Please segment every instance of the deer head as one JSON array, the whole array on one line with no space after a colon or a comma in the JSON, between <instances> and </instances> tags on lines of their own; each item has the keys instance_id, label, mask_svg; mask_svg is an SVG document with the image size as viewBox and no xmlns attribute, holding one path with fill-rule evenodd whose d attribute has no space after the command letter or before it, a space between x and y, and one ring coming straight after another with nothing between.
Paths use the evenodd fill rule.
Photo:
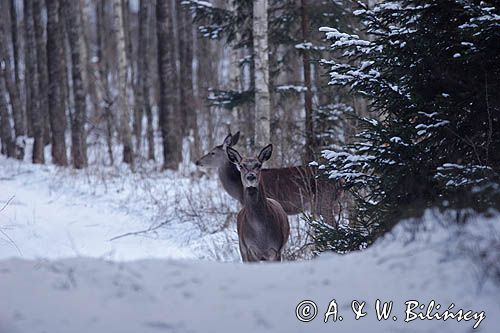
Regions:
<instances>
[{"instance_id":1,"label":"deer head","mask_svg":"<svg viewBox=\"0 0 500 333\"><path fill-rule=\"evenodd\" d=\"M235 164L240 172L241 176L241 180L244 188L252 188L250 187L258 188L259 186L261 175L261 170L262 166L265 161L269 160L272 154L272 144L269 144L261 150L256 158L246 158L241 156L238 151L231 147L227 147L227 156L229 159L229 161Z\"/></svg>"},{"instance_id":2,"label":"deer head","mask_svg":"<svg viewBox=\"0 0 500 333\"><path fill-rule=\"evenodd\" d=\"M223 142L223 144L216 146L212 149L205 155L195 162L195 165L210 168L218 168L223 166L227 161L227 157L226 148L236 145L238 141L240 136L239 130L236 134L232 135L231 133L227 135Z\"/></svg>"}]
</instances>

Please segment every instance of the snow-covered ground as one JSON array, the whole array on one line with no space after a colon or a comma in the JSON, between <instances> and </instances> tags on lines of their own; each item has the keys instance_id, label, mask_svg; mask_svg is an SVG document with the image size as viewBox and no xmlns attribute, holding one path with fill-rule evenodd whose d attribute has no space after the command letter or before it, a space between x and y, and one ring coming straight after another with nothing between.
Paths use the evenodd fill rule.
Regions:
<instances>
[{"instance_id":1,"label":"snow-covered ground","mask_svg":"<svg viewBox=\"0 0 500 333\"><path fill-rule=\"evenodd\" d=\"M0 333L159 332L465 332L497 332L500 324L500 289L498 267L500 260L500 226L498 212L474 217L465 226L447 225L444 221L454 216L431 210L427 212L417 234L413 222L407 221L397 226L393 232L365 251L343 255L326 254L315 260L274 264L244 265L238 262L237 241L232 217L239 207L219 189L216 179L183 177L173 173L161 173L153 170L131 173L122 168L75 171L12 161L0 157L0 214ZM441 313L453 304L452 312L472 310L475 314L471 320L416 320L405 322L406 301L415 300L426 305L433 300L442 306L437 312ZM310 322L301 322L296 317L296 306L303 300L315 301L318 315ZM376 299L395 302L388 320L377 321L375 310ZM334 298L342 320L323 322L329 304ZM366 317L355 320L351 305L354 300L365 302ZM159 225L154 231L110 240L114 237ZM485 317L474 331L473 326L480 321L482 310Z\"/></svg>"},{"instance_id":2,"label":"snow-covered ground","mask_svg":"<svg viewBox=\"0 0 500 333\"><path fill-rule=\"evenodd\" d=\"M234 223L230 223L228 228L223 228L229 212L234 215L237 211L237 204L218 188L217 179L181 177L173 173L148 170L132 173L125 168L91 168L83 171L24 163L0 157L0 209L6 205L0 216L0 259L15 256L30 259L42 257L52 259L79 256L86 256L117 260L131 260L143 258L198 258L232 260L238 260L237 245ZM145 230L159 226L163 226L150 232L113 239L127 233ZM212 245L224 241L224 253L217 255ZM212 212L214 206L222 211Z\"/></svg>"}]
</instances>

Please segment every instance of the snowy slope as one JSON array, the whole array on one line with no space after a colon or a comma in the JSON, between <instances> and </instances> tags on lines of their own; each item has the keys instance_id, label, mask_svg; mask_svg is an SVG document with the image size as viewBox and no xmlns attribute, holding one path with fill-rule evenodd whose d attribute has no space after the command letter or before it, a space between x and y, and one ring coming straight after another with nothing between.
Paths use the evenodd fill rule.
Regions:
<instances>
[{"instance_id":1,"label":"snowy slope","mask_svg":"<svg viewBox=\"0 0 500 333\"><path fill-rule=\"evenodd\" d=\"M98 173L94 171L76 172L45 166L36 166L0 159L0 210L13 195L14 199L0 213L0 281L0 333L159 332L470 332L497 332L500 324L500 289L493 279L499 277L484 270L488 263L500 258L500 228L498 212L474 218L465 226L448 226L440 222L451 216L435 211L427 211L420 232L415 235L412 221L403 222L389 235L365 251L346 255L324 255L313 261L244 265L237 262L223 263L197 259L238 261L233 227L217 232L212 230L225 221L215 212L204 212L200 218L207 226L185 218L191 205L185 192L188 188L202 198L217 190L217 182L202 178L200 187L192 186L189 179L170 174L149 173L145 178L119 170ZM486 317L474 331L476 320L462 321L415 320L405 324L405 303L408 299L427 304L433 299L445 309L454 302L453 311L461 309L485 313ZM305 299L315 301L318 309L317 317L310 323L301 322L295 317L296 305ZM108 241L111 237L130 231L143 229L171 215L177 217L154 233ZM376 299L395 302L389 320L377 321L374 308ZM336 300L342 321L323 323L323 317L332 298ZM350 306L353 300L366 301L366 317L356 320ZM238 207L223 204L224 210ZM106 182L95 180L105 174ZM185 210L174 210L175 206L182 206ZM223 203L227 198L214 197Z\"/></svg>"},{"instance_id":2,"label":"snowy slope","mask_svg":"<svg viewBox=\"0 0 500 333\"><path fill-rule=\"evenodd\" d=\"M252 265L176 260L144 260L121 263L96 259L80 258L55 261L29 261L13 259L0 262L0 333L62 332L280 332L358 332L362 330L372 332L471 332L476 321L425 321L417 320L405 323L405 301L416 300L426 304L433 299L445 309L452 303L465 310L484 311L486 318L480 323L478 332L497 332L500 324L500 310L499 289L489 280L480 288L469 261L462 257L443 261L445 250L453 247L442 245L443 237L438 230L426 234L428 239L413 242L406 246L403 240L396 240L390 237L364 252L347 255L326 255L317 260L282 264L256 264ZM313 300L318 306L318 316L310 323L299 322L295 317L295 306L304 299ZM374 309L375 300L394 301L392 314L397 320L377 321ZM342 321L323 323L323 316L331 299L337 300L339 315L344 316ZM367 316L356 321L350 307L352 300L365 301ZM478 222L492 228L494 220L482 220ZM404 233L399 227L396 233Z\"/></svg>"}]
</instances>

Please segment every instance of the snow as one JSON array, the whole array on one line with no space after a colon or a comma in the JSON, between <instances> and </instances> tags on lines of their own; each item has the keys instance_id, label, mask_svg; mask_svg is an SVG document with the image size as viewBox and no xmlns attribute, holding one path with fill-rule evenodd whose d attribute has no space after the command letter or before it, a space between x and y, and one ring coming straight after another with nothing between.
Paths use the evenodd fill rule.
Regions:
<instances>
[{"instance_id":1,"label":"snow","mask_svg":"<svg viewBox=\"0 0 500 333\"><path fill-rule=\"evenodd\" d=\"M104 258L112 260L133 260L143 258L197 258L204 257L211 259L238 260L237 239L233 228L220 232L211 231L201 232L201 227L217 229L226 220L205 220L206 225L199 227L194 210L198 209L202 212L209 204L208 199L219 204L219 208L237 212L237 205L227 196L220 193L216 179L203 178L196 183L190 179L166 173L149 173L150 179L144 179L144 174L133 174L125 170L100 170L78 171L50 166L35 166L0 157L0 208L12 198L0 216L0 259L17 256L28 259L45 258L54 259L77 256ZM227 251L225 258L219 258L207 253L201 245L214 238L225 238ZM125 233L144 230L167 221L167 227L147 234L110 240ZM206 199L190 204L190 188L195 197L201 191L207 194ZM175 205L176 201L184 205L182 212ZM194 217L190 220L185 220L188 215Z\"/></svg>"},{"instance_id":2,"label":"snow","mask_svg":"<svg viewBox=\"0 0 500 333\"><path fill-rule=\"evenodd\" d=\"M223 203L230 198L216 196L218 185L215 179L202 177L195 187L190 179L175 173L150 172L133 174L124 169L74 171L47 166L36 166L0 157L0 211L0 271L0 333L173 332L364 332L471 332L476 324L479 332L496 332L500 321L499 286L491 269L500 257L498 250L500 228L498 211L476 216L466 225L446 224L448 214L429 209L424 216L418 233L413 232L417 225L411 220L401 223L388 235L366 250L343 255L325 254L314 260L266 264L240 264L237 253L227 249L238 249L233 225L222 232L209 231L218 224L210 216L218 212L201 211L205 229L185 218L185 211L171 207L177 204L189 212L189 199L183 192L192 191L199 200L213 196L215 201ZM406 301L415 300L427 305L433 300L441 305L441 312L454 305L452 311L471 310L477 315L471 320L413 320L405 323ZM178 218L151 234L125 237L112 242L108 239L126 232L144 229L172 214ZM317 317L308 323L296 319L296 307L303 300L314 301L318 310ZM384 302L393 301L393 310L388 320L377 321L375 310L376 299ZM356 321L350 305L355 300L365 303L366 316ZM325 313L333 299L343 321L330 316L324 323ZM238 207L233 203L223 207L230 210ZM158 219L157 205L163 212ZM485 318L480 321L482 310Z\"/></svg>"}]
</instances>

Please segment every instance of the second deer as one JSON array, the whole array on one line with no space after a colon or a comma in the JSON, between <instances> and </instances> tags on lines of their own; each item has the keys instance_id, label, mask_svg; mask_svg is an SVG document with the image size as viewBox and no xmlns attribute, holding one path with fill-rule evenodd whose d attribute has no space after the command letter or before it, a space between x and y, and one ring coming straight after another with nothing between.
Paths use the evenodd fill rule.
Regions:
<instances>
[{"instance_id":1,"label":"second deer","mask_svg":"<svg viewBox=\"0 0 500 333\"><path fill-rule=\"evenodd\" d=\"M342 186L338 182L317 178L318 168L310 166L298 166L294 167L262 169L261 175L266 185L266 196L279 202L287 214L292 215L298 214L309 210L315 214L322 215L328 224L334 225L340 212L340 202L343 196ZM239 132L233 135L229 134L221 145L216 146L209 152L197 161L195 165L211 168L217 168L219 177L223 187L229 195L243 203L243 187L240 172L234 164L230 162L226 153L227 148L237 144L239 137Z\"/></svg>"},{"instance_id":2,"label":"second deer","mask_svg":"<svg viewBox=\"0 0 500 333\"><path fill-rule=\"evenodd\" d=\"M243 186L243 198L242 202L243 206L237 217L237 228L239 240L240 253L244 262L267 261L281 261L282 252L289 238L290 228L286 213L281 205L275 200L266 197L266 193L264 189L265 185L261 176L261 172L262 164L270 158L272 153L272 145L270 144L261 150L257 158L244 158L233 148L227 146L227 155L230 161L236 165L240 172L241 176L241 182Z\"/></svg>"}]
</instances>

